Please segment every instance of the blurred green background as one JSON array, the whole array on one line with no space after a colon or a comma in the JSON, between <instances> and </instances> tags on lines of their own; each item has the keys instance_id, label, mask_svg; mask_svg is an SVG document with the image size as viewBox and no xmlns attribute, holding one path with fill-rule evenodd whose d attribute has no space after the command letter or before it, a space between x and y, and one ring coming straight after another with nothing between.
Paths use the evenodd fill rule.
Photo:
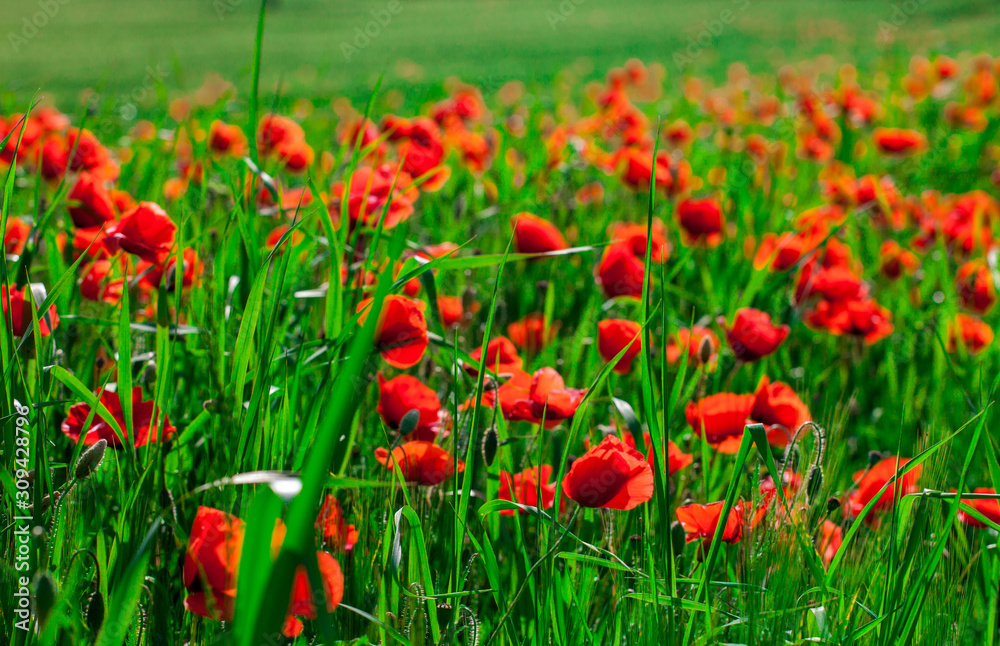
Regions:
<instances>
[{"instance_id":1,"label":"blurred green background","mask_svg":"<svg viewBox=\"0 0 1000 646\"><path fill-rule=\"evenodd\" d=\"M631 57L662 62L674 78L690 70L720 76L731 61L747 61L752 70L826 54L863 64L885 54L905 60L911 51L955 53L993 48L1000 30L1000 12L996 0L911 0L903 1L719 0L704 2L665 0L364 0L352 1L282 0L269 2L264 47L262 91L273 92L280 80L284 92L306 87L312 94L363 92L384 71L387 85L416 92L453 74L489 90L510 79L544 80L574 62L596 76ZM163 76L167 86L196 87L210 70L247 88L259 0L3 0L0 12L2 87L28 97L37 89L62 104L87 87L101 87L110 92L127 92ZM675 56L687 56L695 52L682 70Z\"/></svg>"}]
</instances>

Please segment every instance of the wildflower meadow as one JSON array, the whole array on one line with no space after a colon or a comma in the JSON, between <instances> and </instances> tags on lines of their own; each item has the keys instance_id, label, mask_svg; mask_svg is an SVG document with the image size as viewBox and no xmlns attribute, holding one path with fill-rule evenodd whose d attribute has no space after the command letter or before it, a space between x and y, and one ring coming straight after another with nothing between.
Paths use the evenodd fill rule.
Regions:
<instances>
[{"instance_id":1,"label":"wildflower meadow","mask_svg":"<svg viewBox=\"0 0 1000 646\"><path fill-rule=\"evenodd\" d=\"M567 64L478 83L474 72L406 86L418 63L403 63L342 93L307 91L311 77L266 74L270 20L288 30L284 3L227 1L213 4L226 38L240 15L246 70L238 79L214 73L181 83L177 62L146 66L142 82L116 99L95 83L52 99L23 68L17 86L0 90L0 221L5 256L0 266L2 643L21 646L372 644L501 646L997 644L1000 603L1000 436L995 411L1000 369L996 331L1000 248L1000 60L996 42L945 31L926 44L897 43L857 63L848 53L733 59L714 71L699 67L762 10L751 0L739 0L701 21L675 51ZM395 0L373 8L328 46L362 68L427 6ZM549 4L535 28L563 49L579 21L618 22L579 0ZM939 8L917 1L880 8L870 31L895 40ZM53 2L44 24L13 30L15 54L50 47L44 33L75 17L73 0Z\"/></svg>"}]
</instances>

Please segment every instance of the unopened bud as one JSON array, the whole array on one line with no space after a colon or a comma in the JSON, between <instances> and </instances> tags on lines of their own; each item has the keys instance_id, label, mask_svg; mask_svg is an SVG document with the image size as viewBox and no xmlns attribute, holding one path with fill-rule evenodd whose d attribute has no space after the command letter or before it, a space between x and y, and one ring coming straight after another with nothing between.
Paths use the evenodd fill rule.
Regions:
<instances>
[{"instance_id":1,"label":"unopened bud","mask_svg":"<svg viewBox=\"0 0 1000 646\"><path fill-rule=\"evenodd\" d=\"M870 451L868 455L868 462L869 466L873 466L883 459L882 453L878 451Z\"/></svg>"},{"instance_id":2,"label":"unopened bud","mask_svg":"<svg viewBox=\"0 0 1000 646\"><path fill-rule=\"evenodd\" d=\"M40 623L44 624L55 605L57 593L57 585L55 580L48 571L42 571L35 577L34 584L34 592L33 597L35 610L39 618Z\"/></svg>"},{"instance_id":3,"label":"unopened bud","mask_svg":"<svg viewBox=\"0 0 1000 646\"><path fill-rule=\"evenodd\" d=\"M682 525L679 521L673 521L670 528L671 534L671 540L673 544L673 552L675 556L682 553L687 540L687 534Z\"/></svg>"},{"instance_id":4,"label":"unopened bud","mask_svg":"<svg viewBox=\"0 0 1000 646\"><path fill-rule=\"evenodd\" d=\"M399 424L399 431L401 435L405 436L409 435L415 431L419 422L420 416L420 411L416 409L410 409L402 418Z\"/></svg>"},{"instance_id":5,"label":"unopened bud","mask_svg":"<svg viewBox=\"0 0 1000 646\"><path fill-rule=\"evenodd\" d=\"M698 350L698 359L701 364L707 364L710 360L713 351L712 340L707 336L703 336L700 342Z\"/></svg>"},{"instance_id":6,"label":"unopened bud","mask_svg":"<svg viewBox=\"0 0 1000 646\"><path fill-rule=\"evenodd\" d=\"M100 439L83 453L77 463L75 473L75 477L80 480L86 479L95 471L103 459L108 443L105 439Z\"/></svg>"},{"instance_id":7,"label":"unopened bud","mask_svg":"<svg viewBox=\"0 0 1000 646\"><path fill-rule=\"evenodd\" d=\"M91 597L86 607L85 616L85 620L87 625L94 634L98 633L102 627L105 615L105 606L103 596L100 591L95 591Z\"/></svg>"},{"instance_id":8,"label":"unopened bud","mask_svg":"<svg viewBox=\"0 0 1000 646\"><path fill-rule=\"evenodd\" d=\"M835 497L829 497L826 502L827 513L831 513L836 510L842 505L839 499Z\"/></svg>"},{"instance_id":9,"label":"unopened bud","mask_svg":"<svg viewBox=\"0 0 1000 646\"><path fill-rule=\"evenodd\" d=\"M499 440L498 433L495 427L491 426L485 432L482 443L482 452L485 464L488 467L492 465L495 459L499 445Z\"/></svg>"}]
</instances>

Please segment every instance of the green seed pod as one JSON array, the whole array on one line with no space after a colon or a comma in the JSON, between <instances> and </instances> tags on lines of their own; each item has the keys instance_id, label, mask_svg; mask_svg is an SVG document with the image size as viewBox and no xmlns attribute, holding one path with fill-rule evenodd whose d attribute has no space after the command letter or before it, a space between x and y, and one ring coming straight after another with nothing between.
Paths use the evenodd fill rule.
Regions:
<instances>
[{"instance_id":1,"label":"green seed pod","mask_svg":"<svg viewBox=\"0 0 1000 646\"><path fill-rule=\"evenodd\" d=\"M91 597L85 611L85 620L87 625L94 634L98 633L102 627L105 615L105 606L102 594L97 590Z\"/></svg>"},{"instance_id":2,"label":"green seed pod","mask_svg":"<svg viewBox=\"0 0 1000 646\"><path fill-rule=\"evenodd\" d=\"M497 431L495 426L491 426L485 432L482 443L482 452L485 464L488 467L492 465L495 459L499 445L499 440Z\"/></svg>"},{"instance_id":3,"label":"green seed pod","mask_svg":"<svg viewBox=\"0 0 1000 646\"><path fill-rule=\"evenodd\" d=\"M106 440L101 439L88 449L81 455L76 467L75 474L76 478L82 480L87 478L96 470L103 458L108 444Z\"/></svg>"},{"instance_id":4,"label":"green seed pod","mask_svg":"<svg viewBox=\"0 0 1000 646\"><path fill-rule=\"evenodd\" d=\"M406 436L414 432L416 429L420 419L420 411L416 409L410 409L402 418L399 424L399 431L401 435Z\"/></svg>"},{"instance_id":5,"label":"green seed pod","mask_svg":"<svg viewBox=\"0 0 1000 646\"><path fill-rule=\"evenodd\" d=\"M55 605L58 588L56 581L48 571L40 571L35 578L33 586L33 598L35 610L41 624L44 624Z\"/></svg>"},{"instance_id":6,"label":"green seed pod","mask_svg":"<svg viewBox=\"0 0 1000 646\"><path fill-rule=\"evenodd\" d=\"M812 465L807 472L806 480L807 502L811 502L818 495L823 483L823 468L819 465Z\"/></svg>"}]
</instances>

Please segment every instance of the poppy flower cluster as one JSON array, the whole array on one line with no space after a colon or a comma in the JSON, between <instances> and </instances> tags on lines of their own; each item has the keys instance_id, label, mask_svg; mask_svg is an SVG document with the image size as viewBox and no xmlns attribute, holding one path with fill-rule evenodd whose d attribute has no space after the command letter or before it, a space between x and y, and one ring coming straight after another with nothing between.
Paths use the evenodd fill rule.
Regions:
<instances>
[{"instance_id":1,"label":"poppy flower cluster","mask_svg":"<svg viewBox=\"0 0 1000 646\"><path fill-rule=\"evenodd\" d=\"M235 603L246 528L244 521L221 510L199 506L193 522L184 559L183 576L184 585L188 593L184 600L184 607L190 612L209 619L232 621L235 615ZM303 633L304 625L299 618L317 619L316 600L325 598L327 611L332 612L341 602L344 592L344 577L335 556L319 550L316 555L323 592L322 597L313 593L304 565L299 565L294 576L288 610L282 631L286 637L293 638ZM276 553L284 539L284 527L280 521L271 538L271 552Z\"/></svg>"}]
</instances>

